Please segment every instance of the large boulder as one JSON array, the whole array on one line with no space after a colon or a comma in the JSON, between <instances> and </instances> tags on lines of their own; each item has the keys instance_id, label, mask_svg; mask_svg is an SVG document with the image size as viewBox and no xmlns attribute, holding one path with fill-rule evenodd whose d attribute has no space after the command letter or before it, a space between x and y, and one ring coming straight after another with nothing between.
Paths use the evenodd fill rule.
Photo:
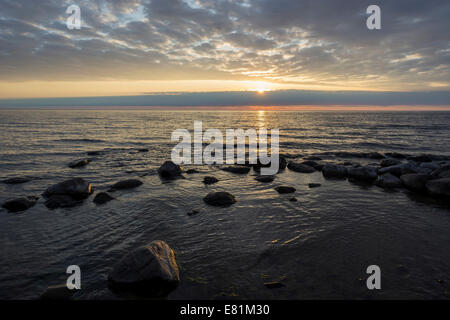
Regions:
<instances>
[{"instance_id":1,"label":"large boulder","mask_svg":"<svg viewBox=\"0 0 450 320\"><path fill-rule=\"evenodd\" d=\"M427 174L416 174L412 173L414 174L406 174L401 176L400 179L403 185L408 189L415 191L421 191L425 189L426 183L430 180L430 176Z\"/></svg>"},{"instance_id":2,"label":"large boulder","mask_svg":"<svg viewBox=\"0 0 450 320\"><path fill-rule=\"evenodd\" d=\"M175 254L166 242L158 240L147 245L138 248L125 255L113 268L108 277L108 281L113 289L129 291L141 294L159 296L165 296L177 286L180 280L179 271L175 258Z\"/></svg>"},{"instance_id":3,"label":"large boulder","mask_svg":"<svg viewBox=\"0 0 450 320\"><path fill-rule=\"evenodd\" d=\"M230 206L236 202L236 201L235 197L231 194L227 192L212 192L203 198L204 202L210 205L215 206L226 207Z\"/></svg>"},{"instance_id":4,"label":"large boulder","mask_svg":"<svg viewBox=\"0 0 450 320\"><path fill-rule=\"evenodd\" d=\"M370 166L365 166L363 167L358 167L348 168L348 177L357 180L371 182L377 179L377 168Z\"/></svg>"},{"instance_id":5,"label":"large boulder","mask_svg":"<svg viewBox=\"0 0 450 320\"><path fill-rule=\"evenodd\" d=\"M400 179L390 173L385 173L378 178L375 183L378 186L382 188L393 188L402 187L402 183Z\"/></svg>"},{"instance_id":6,"label":"large boulder","mask_svg":"<svg viewBox=\"0 0 450 320\"><path fill-rule=\"evenodd\" d=\"M329 164L325 164L322 169L322 173L325 178L330 178L345 179L347 176L348 170L345 166L339 165Z\"/></svg>"},{"instance_id":7,"label":"large boulder","mask_svg":"<svg viewBox=\"0 0 450 320\"><path fill-rule=\"evenodd\" d=\"M158 173L162 178L167 179L174 179L180 177L181 177L182 169L180 166L171 161L167 161L158 169Z\"/></svg>"},{"instance_id":8,"label":"large boulder","mask_svg":"<svg viewBox=\"0 0 450 320\"><path fill-rule=\"evenodd\" d=\"M10 212L19 212L24 211L34 206L38 200L40 198L38 197L33 196L29 196L27 197L23 197L11 200L9 200L4 203L3 203L2 207L6 209Z\"/></svg>"},{"instance_id":9,"label":"large boulder","mask_svg":"<svg viewBox=\"0 0 450 320\"><path fill-rule=\"evenodd\" d=\"M126 180L120 181L114 184L109 190L110 191L120 190L129 189L135 188L140 186L144 183L142 181L135 179L130 179Z\"/></svg>"},{"instance_id":10,"label":"large boulder","mask_svg":"<svg viewBox=\"0 0 450 320\"><path fill-rule=\"evenodd\" d=\"M79 160L75 160L69 163L68 166L71 168L78 168L86 166L90 161L88 160L90 159L83 159Z\"/></svg>"},{"instance_id":11,"label":"large boulder","mask_svg":"<svg viewBox=\"0 0 450 320\"><path fill-rule=\"evenodd\" d=\"M445 196L450 196L450 178L440 178L442 179L437 179L431 180L426 183L426 188L428 192L432 195Z\"/></svg>"},{"instance_id":12,"label":"large boulder","mask_svg":"<svg viewBox=\"0 0 450 320\"><path fill-rule=\"evenodd\" d=\"M85 180L81 178L72 178L74 179L67 180L63 182L56 184L48 188L43 194L44 197L48 198L54 195L66 195L78 200L87 198L92 192L92 187L90 183Z\"/></svg>"},{"instance_id":13,"label":"large boulder","mask_svg":"<svg viewBox=\"0 0 450 320\"><path fill-rule=\"evenodd\" d=\"M292 171L303 173L312 173L316 171L317 170L313 167L303 163L297 163L290 161L287 167Z\"/></svg>"}]
</instances>

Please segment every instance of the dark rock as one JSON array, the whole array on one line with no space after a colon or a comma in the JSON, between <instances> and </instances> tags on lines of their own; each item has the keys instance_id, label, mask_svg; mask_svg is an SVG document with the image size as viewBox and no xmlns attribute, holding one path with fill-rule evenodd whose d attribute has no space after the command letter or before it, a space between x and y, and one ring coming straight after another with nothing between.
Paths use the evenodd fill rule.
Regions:
<instances>
[{"instance_id":1,"label":"dark rock","mask_svg":"<svg viewBox=\"0 0 450 320\"><path fill-rule=\"evenodd\" d=\"M268 282L264 283L265 286L270 289L273 289L285 287L285 285L280 282L276 281L272 281L274 282Z\"/></svg>"},{"instance_id":2,"label":"dark rock","mask_svg":"<svg viewBox=\"0 0 450 320\"><path fill-rule=\"evenodd\" d=\"M347 176L347 169L345 166L329 164L325 164L322 169L322 173L325 178L332 178L345 179Z\"/></svg>"},{"instance_id":3,"label":"dark rock","mask_svg":"<svg viewBox=\"0 0 450 320\"><path fill-rule=\"evenodd\" d=\"M97 156L102 154L102 152L100 151L88 151L86 154L89 156Z\"/></svg>"},{"instance_id":4,"label":"dark rock","mask_svg":"<svg viewBox=\"0 0 450 320\"><path fill-rule=\"evenodd\" d=\"M401 161L397 159L388 158L380 161L380 167L385 168L383 167L388 167L400 164L401 162Z\"/></svg>"},{"instance_id":5,"label":"dark rock","mask_svg":"<svg viewBox=\"0 0 450 320\"><path fill-rule=\"evenodd\" d=\"M404 174L413 173L417 173L413 165L412 165L408 163L404 163L406 164L400 164L382 168L377 172L381 175L388 173L392 174L398 177Z\"/></svg>"},{"instance_id":6,"label":"dark rock","mask_svg":"<svg viewBox=\"0 0 450 320\"><path fill-rule=\"evenodd\" d=\"M187 213L188 216L192 216L198 214L199 212L200 211L193 209L195 210L191 210L193 211Z\"/></svg>"},{"instance_id":7,"label":"dark rock","mask_svg":"<svg viewBox=\"0 0 450 320\"><path fill-rule=\"evenodd\" d=\"M217 178L210 176L206 176L205 178L204 176L203 183L208 185L209 184L213 184L218 182L219 180Z\"/></svg>"},{"instance_id":8,"label":"dark rock","mask_svg":"<svg viewBox=\"0 0 450 320\"><path fill-rule=\"evenodd\" d=\"M87 159L83 159L79 160L76 160L69 163L68 166L71 168L78 168L86 166L89 162L89 160Z\"/></svg>"},{"instance_id":9,"label":"dark rock","mask_svg":"<svg viewBox=\"0 0 450 320\"><path fill-rule=\"evenodd\" d=\"M69 289L66 284L60 284L62 285L50 286L49 286L45 292L41 295L40 299L45 300L70 300L70 299L74 292L76 292L76 289Z\"/></svg>"},{"instance_id":10,"label":"dark rock","mask_svg":"<svg viewBox=\"0 0 450 320\"><path fill-rule=\"evenodd\" d=\"M289 201L292 202L297 202L298 201L297 198L293 197L294 198L290 198Z\"/></svg>"},{"instance_id":11,"label":"dark rock","mask_svg":"<svg viewBox=\"0 0 450 320\"><path fill-rule=\"evenodd\" d=\"M367 157L371 159L384 159L385 157L385 156L378 152L372 152L367 154Z\"/></svg>"},{"instance_id":12,"label":"dark rock","mask_svg":"<svg viewBox=\"0 0 450 320\"><path fill-rule=\"evenodd\" d=\"M171 161L167 161L158 169L158 173L162 178L167 179L173 179L177 178L181 176L182 170L180 166Z\"/></svg>"},{"instance_id":13,"label":"dark rock","mask_svg":"<svg viewBox=\"0 0 450 320\"><path fill-rule=\"evenodd\" d=\"M256 180L263 183L269 183L273 181L274 181L275 177L276 176L270 175L260 175L262 176L258 176L254 179Z\"/></svg>"},{"instance_id":14,"label":"dark rock","mask_svg":"<svg viewBox=\"0 0 450 320\"><path fill-rule=\"evenodd\" d=\"M405 174L400 177L400 179L403 185L408 189L415 191L420 191L425 189L426 184L430 178L430 175L426 174Z\"/></svg>"},{"instance_id":15,"label":"dark rock","mask_svg":"<svg viewBox=\"0 0 450 320\"><path fill-rule=\"evenodd\" d=\"M316 171L315 168L312 167L308 165L300 163L295 163L291 161L292 162L289 162L287 167L292 171L303 173L312 173Z\"/></svg>"},{"instance_id":16,"label":"dark rock","mask_svg":"<svg viewBox=\"0 0 450 320\"><path fill-rule=\"evenodd\" d=\"M432 162L423 162L425 163L420 163L419 168L420 169L424 168L429 171L430 169L431 171L429 172L431 172L440 168L441 167L438 163Z\"/></svg>"},{"instance_id":17,"label":"dark rock","mask_svg":"<svg viewBox=\"0 0 450 320\"><path fill-rule=\"evenodd\" d=\"M230 166L221 168L221 170L228 172L234 173L237 174L247 174L250 170L250 168L245 166L240 166L236 165L238 166Z\"/></svg>"},{"instance_id":18,"label":"dark rock","mask_svg":"<svg viewBox=\"0 0 450 320\"><path fill-rule=\"evenodd\" d=\"M236 202L236 201L235 197L231 194L227 192L212 192L207 195L207 196L203 198L203 201L208 204L214 206L219 206L226 207L230 206Z\"/></svg>"},{"instance_id":19,"label":"dark rock","mask_svg":"<svg viewBox=\"0 0 450 320\"><path fill-rule=\"evenodd\" d=\"M142 181L135 179L130 179L126 180L120 181L114 184L109 190L110 191L120 190L129 189L135 188L140 186L144 183Z\"/></svg>"},{"instance_id":20,"label":"dark rock","mask_svg":"<svg viewBox=\"0 0 450 320\"><path fill-rule=\"evenodd\" d=\"M353 179L371 182L377 179L377 168L369 166L365 166L363 167L349 168L348 171L348 177Z\"/></svg>"},{"instance_id":21,"label":"dark rock","mask_svg":"<svg viewBox=\"0 0 450 320\"><path fill-rule=\"evenodd\" d=\"M138 149L138 152L140 152L144 153L149 151L150 150L146 148L145 148Z\"/></svg>"},{"instance_id":22,"label":"dark rock","mask_svg":"<svg viewBox=\"0 0 450 320\"><path fill-rule=\"evenodd\" d=\"M68 195L63 195L56 194L49 196L47 200L43 203L48 209L53 210L61 207L62 208L70 208L82 204L82 201L78 199L74 199L74 198Z\"/></svg>"},{"instance_id":23,"label":"dark rock","mask_svg":"<svg viewBox=\"0 0 450 320\"><path fill-rule=\"evenodd\" d=\"M419 155L417 156L412 156L407 158L408 160L412 160L416 162L432 162L432 158L428 155Z\"/></svg>"},{"instance_id":24,"label":"dark rock","mask_svg":"<svg viewBox=\"0 0 450 320\"><path fill-rule=\"evenodd\" d=\"M393 158L400 159L405 159L406 157L405 155L398 153L394 152L392 153L385 153L385 155Z\"/></svg>"},{"instance_id":25,"label":"dark rock","mask_svg":"<svg viewBox=\"0 0 450 320\"><path fill-rule=\"evenodd\" d=\"M74 178L54 185L48 188L43 194L44 197L48 198L53 195L67 195L75 199L84 199L88 197L92 192L92 187L90 183L81 178Z\"/></svg>"},{"instance_id":26,"label":"dark rock","mask_svg":"<svg viewBox=\"0 0 450 320\"><path fill-rule=\"evenodd\" d=\"M321 186L321 184L317 183L310 183L308 184L309 188L316 188Z\"/></svg>"},{"instance_id":27,"label":"dark rock","mask_svg":"<svg viewBox=\"0 0 450 320\"><path fill-rule=\"evenodd\" d=\"M24 211L34 206L38 200L40 198L38 197L33 196L29 196L27 197L23 197L11 200L9 200L4 203L3 203L2 207L6 209L10 212L19 212Z\"/></svg>"},{"instance_id":28,"label":"dark rock","mask_svg":"<svg viewBox=\"0 0 450 320\"><path fill-rule=\"evenodd\" d=\"M438 169L435 170L431 173L431 177L434 178L450 178L450 164L445 164L447 165L444 165Z\"/></svg>"},{"instance_id":29,"label":"dark rock","mask_svg":"<svg viewBox=\"0 0 450 320\"><path fill-rule=\"evenodd\" d=\"M165 296L177 286L180 280L179 271L173 250L163 241L158 240L150 243L149 245L140 247L125 255L113 268L108 277L108 281L113 289L122 290L143 294L155 296Z\"/></svg>"},{"instance_id":30,"label":"dark rock","mask_svg":"<svg viewBox=\"0 0 450 320\"><path fill-rule=\"evenodd\" d=\"M20 184L28 182L32 179L29 178L23 177L13 177L15 178L10 178L2 181L3 183L8 184Z\"/></svg>"},{"instance_id":31,"label":"dark rock","mask_svg":"<svg viewBox=\"0 0 450 320\"><path fill-rule=\"evenodd\" d=\"M110 201L115 199L115 198L111 196L107 193L105 192L101 192L96 195L93 201L95 203L98 205L104 204Z\"/></svg>"},{"instance_id":32,"label":"dark rock","mask_svg":"<svg viewBox=\"0 0 450 320\"><path fill-rule=\"evenodd\" d=\"M276 191L281 194L293 193L297 190L293 187L287 186L279 186L275 188Z\"/></svg>"},{"instance_id":33,"label":"dark rock","mask_svg":"<svg viewBox=\"0 0 450 320\"><path fill-rule=\"evenodd\" d=\"M195 169L189 169L185 172L188 174L192 174L199 173L199 171Z\"/></svg>"},{"instance_id":34,"label":"dark rock","mask_svg":"<svg viewBox=\"0 0 450 320\"><path fill-rule=\"evenodd\" d=\"M390 173L385 173L378 178L375 183L378 186L382 188L393 188L402 187L402 183L400 179Z\"/></svg>"},{"instance_id":35,"label":"dark rock","mask_svg":"<svg viewBox=\"0 0 450 320\"><path fill-rule=\"evenodd\" d=\"M442 179L437 179L431 180L426 183L426 188L428 192L432 195L445 196L450 196L450 178L440 178Z\"/></svg>"},{"instance_id":36,"label":"dark rock","mask_svg":"<svg viewBox=\"0 0 450 320\"><path fill-rule=\"evenodd\" d=\"M314 168L318 171L322 171L322 170L324 166L324 164L317 164Z\"/></svg>"}]
</instances>

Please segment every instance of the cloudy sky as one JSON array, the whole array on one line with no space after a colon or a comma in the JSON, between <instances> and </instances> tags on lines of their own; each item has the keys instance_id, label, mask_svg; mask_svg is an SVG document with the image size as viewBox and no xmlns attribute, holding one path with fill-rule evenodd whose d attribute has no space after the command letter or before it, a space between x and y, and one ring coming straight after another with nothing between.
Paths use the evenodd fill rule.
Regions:
<instances>
[{"instance_id":1,"label":"cloudy sky","mask_svg":"<svg viewBox=\"0 0 450 320\"><path fill-rule=\"evenodd\" d=\"M304 96L311 91L323 91L324 96L333 91L391 91L412 92L431 91L429 103L449 105L450 75L450 0L397 0L393 1L337 0L88 0L0 0L0 99L107 96L156 96L150 93L179 92L206 92L282 90L298 90ZM368 30L366 26L366 9L372 3L381 7L381 30ZM80 30L68 30L66 8L72 4L80 6L82 24ZM403 101L394 100L399 104L408 104L414 95Z\"/></svg>"}]
</instances>

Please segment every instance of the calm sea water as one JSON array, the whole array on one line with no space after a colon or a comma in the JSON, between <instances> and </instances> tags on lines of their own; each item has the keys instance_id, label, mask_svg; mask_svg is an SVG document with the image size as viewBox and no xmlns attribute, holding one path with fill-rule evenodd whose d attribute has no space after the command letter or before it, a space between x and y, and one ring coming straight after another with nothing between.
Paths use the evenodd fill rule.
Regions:
<instances>
[{"instance_id":1,"label":"calm sea water","mask_svg":"<svg viewBox=\"0 0 450 320\"><path fill-rule=\"evenodd\" d=\"M171 182L163 182L156 174L156 168L170 158L172 131L178 128L193 129L193 120L203 120L203 128L280 128L281 152L296 156L342 151L363 152L375 151L414 154L426 153L450 156L450 112L236 112L82 111L0 111L0 179L28 175L34 180L20 185L0 185L0 201L23 195L40 195L48 186L72 177L83 177L92 183L96 191L106 190L111 184L123 179L137 178L145 182L140 188L115 193L116 200L102 206L93 205L91 197L78 207L50 211L39 201L36 206L21 214L15 214L0 210L0 299L37 299L47 286L65 282L67 265L78 264L82 271L82 289L73 296L78 299L121 299L107 288L106 278L113 264L128 251L157 239L165 240L175 251L182 278L180 286L169 295L169 299L213 299L225 297L268 299L358 298L450 298L450 208L447 204L401 190L385 191L375 186L364 186L342 181L325 180L320 173L304 174L287 171L279 174L273 183L263 184L255 181L253 172L243 176L221 171L216 167L193 166L202 172ZM234 194L239 202L228 208L216 208L205 205L201 199L212 190L225 190ZM382 291L368 291L365 285L366 267L373 264L380 265L382 272ZM83 169L70 169L67 162L86 157L87 151L102 151ZM287 201L291 196L278 195L272 188L281 184L295 186L298 202ZM215 175L221 182L211 186L202 185L204 175ZM271 290L264 286L264 282L282 280L285 287ZM308 189L309 182L322 183L320 188ZM193 209L200 211L195 217L186 214ZM340 161L329 154L324 160ZM362 163L376 160L355 159ZM137 152L146 147L150 152Z\"/></svg>"}]
</instances>

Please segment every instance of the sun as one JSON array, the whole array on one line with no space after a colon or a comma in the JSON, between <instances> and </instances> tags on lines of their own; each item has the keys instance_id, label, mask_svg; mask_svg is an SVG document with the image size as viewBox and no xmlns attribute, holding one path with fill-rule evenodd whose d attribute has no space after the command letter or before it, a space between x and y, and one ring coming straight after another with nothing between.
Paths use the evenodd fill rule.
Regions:
<instances>
[{"instance_id":1,"label":"sun","mask_svg":"<svg viewBox=\"0 0 450 320\"><path fill-rule=\"evenodd\" d=\"M264 94L267 90L268 89L262 88L256 88L258 89L254 90L260 94Z\"/></svg>"}]
</instances>

